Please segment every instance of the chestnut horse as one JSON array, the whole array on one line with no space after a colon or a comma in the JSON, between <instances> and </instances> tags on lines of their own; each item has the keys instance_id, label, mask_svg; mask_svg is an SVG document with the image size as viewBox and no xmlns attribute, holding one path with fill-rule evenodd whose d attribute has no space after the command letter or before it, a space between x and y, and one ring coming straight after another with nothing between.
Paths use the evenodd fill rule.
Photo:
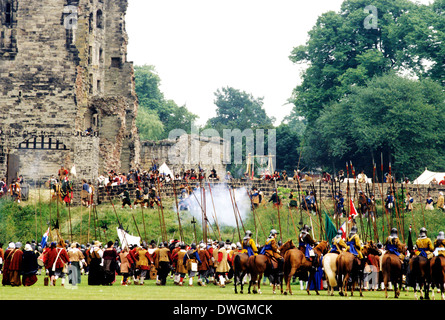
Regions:
<instances>
[{"instance_id":1,"label":"chestnut horse","mask_svg":"<svg viewBox=\"0 0 445 320\"><path fill-rule=\"evenodd\" d=\"M445 300L444 290L445 274L445 257L441 255L432 258L430 264L431 262L431 269L432 283L431 281L432 289L432 298L435 299L434 292L435 287L440 288L441 294L441 300Z\"/></svg>"},{"instance_id":2,"label":"chestnut horse","mask_svg":"<svg viewBox=\"0 0 445 320\"><path fill-rule=\"evenodd\" d=\"M381 255L381 253L373 242L374 241L370 241L362 248L362 254L364 258L361 260L356 257L351 253L347 251L345 252L341 252L336 261L337 265L337 282L339 286L339 294L342 296L347 296L347 285L350 277L352 279L351 292L351 296L353 296L354 288L358 281L360 294L361 298L363 296L362 291L363 273L365 265L366 257L368 254Z\"/></svg>"},{"instance_id":3,"label":"chestnut horse","mask_svg":"<svg viewBox=\"0 0 445 320\"><path fill-rule=\"evenodd\" d=\"M244 277L247 273L247 262L249 257L247 253L240 253L235 256L233 266L234 275L234 279L235 293L238 293L237 288L237 282L239 281L241 288L240 293L243 293L243 279Z\"/></svg>"},{"instance_id":4,"label":"chestnut horse","mask_svg":"<svg viewBox=\"0 0 445 320\"><path fill-rule=\"evenodd\" d=\"M321 241L314 249L314 251L317 255L317 260L315 264L314 263L315 269L311 267L313 266L311 261L307 260L304 253L300 250L296 248L287 250L284 256L284 277L286 285L285 295L289 292L292 296L292 290L290 284L292 277L295 273L305 272L309 272L309 279L307 285L307 293L310 294L310 285L312 281L315 283L315 274L316 268L320 265L320 260L321 256L327 253L329 249L329 245L327 241ZM315 290L317 295L319 294L317 286L315 286Z\"/></svg>"},{"instance_id":5,"label":"chestnut horse","mask_svg":"<svg viewBox=\"0 0 445 320\"><path fill-rule=\"evenodd\" d=\"M382 267L383 281L385 288L385 298L388 298L388 292L387 294L388 287L388 283L391 282L394 286L394 297L397 298L399 297L401 288L402 287L403 273L402 265L403 263L397 255L389 251L385 251L387 252L383 255L382 262ZM403 255L406 255L406 250L404 250ZM402 247L405 248L405 244L402 244Z\"/></svg>"},{"instance_id":6,"label":"chestnut horse","mask_svg":"<svg viewBox=\"0 0 445 320\"><path fill-rule=\"evenodd\" d=\"M420 255L413 255L409 262L409 269L411 281L410 282L414 289L414 296L416 300L418 299L417 294L417 284L419 284L420 292L420 299L423 300L423 288L425 291L425 299L429 299L429 289L431 281L431 274L430 263L427 258Z\"/></svg>"},{"instance_id":7,"label":"chestnut horse","mask_svg":"<svg viewBox=\"0 0 445 320\"><path fill-rule=\"evenodd\" d=\"M273 268L273 264L272 260L268 255L264 254L257 254L259 255L250 256L247 261L247 268L246 272L250 274L251 276L248 289L248 293L250 293L251 286L253 285L253 293L261 293L261 280L265 272L271 275L273 279L272 283L273 285L273 292L275 295L277 285L279 285L282 293L283 293L282 280L282 276L279 274L284 270L278 270ZM279 249L281 254L283 254L290 249L296 248L291 239L286 242ZM256 286L258 286L258 290L256 290Z\"/></svg>"}]
</instances>

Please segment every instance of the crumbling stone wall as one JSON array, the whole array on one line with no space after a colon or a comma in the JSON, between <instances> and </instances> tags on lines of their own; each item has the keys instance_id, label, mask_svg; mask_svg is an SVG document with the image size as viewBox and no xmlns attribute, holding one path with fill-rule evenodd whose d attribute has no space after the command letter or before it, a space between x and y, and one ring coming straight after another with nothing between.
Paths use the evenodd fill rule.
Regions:
<instances>
[{"instance_id":1,"label":"crumbling stone wall","mask_svg":"<svg viewBox=\"0 0 445 320\"><path fill-rule=\"evenodd\" d=\"M76 165L76 170L88 179L95 179L102 170L118 169L127 170L139 160L139 142L135 121L138 104L134 88L133 64L127 61L126 54L128 39L125 29L125 16L128 0L0 0L0 176L13 173L32 174L32 164L39 160L40 174L45 175L55 174L62 164L68 167ZM93 131L87 136L83 134L89 127ZM84 161L86 153L89 161Z\"/></svg>"},{"instance_id":2,"label":"crumbling stone wall","mask_svg":"<svg viewBox=\"0 0 445 320\"><path fill-rule=\"evenodd\" d=\"M225 175L226 165L223 163L222 140L214 141L210 140L206 137L202 137L195 135L189 135L185 134L173 140L168 139L157 141L145 141L141 142L140 168L148 170L153 166L153 162L157 163L161 165L165 162L170 169L176 174L180 174L192 168L198 170L199 166L204 170L207 176L210 174L212 169L215 169L217 173L221 178Z\"/></svg>"}]
</instances>

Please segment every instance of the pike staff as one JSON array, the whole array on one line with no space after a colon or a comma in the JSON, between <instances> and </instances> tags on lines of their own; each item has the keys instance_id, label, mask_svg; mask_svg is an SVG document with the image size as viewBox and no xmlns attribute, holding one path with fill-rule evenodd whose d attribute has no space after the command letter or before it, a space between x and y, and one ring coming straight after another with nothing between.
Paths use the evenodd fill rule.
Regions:
<instances>
[{"instance_id":1,"label":"pike staff","mask_svg":"<svg viewBox=\"0 0 445 320\"><path fill-rule=\"evenodd\" d=\"M211 188L210 182L208 182L209 187L209 191L211 198L213 209L213 215L216 225L219 237L220 242L221 240L221 234L217 218L217 213L216 213L214 201Z\"/></svg>"},{"instance_id":2,"label":"pike staff","mask_svg":"<svg viewBox=\"0 0 445 320\"><path fill-rule=\"evenodd\" d=\"M158 175L157 178L158 193L160 205L158 206L158 210L160 206L160 208L162 216L162 226L161 226L163 237L163 241L167 241L167 233L165 227L165 223L163 209L161 194L160 184L159 177Z\"/></svg>"},{"instance_id":3,"label":"pike staff","mask_svg":"<svg viewBox=\"0 0 445 320\"><path fill-rule=\"evenodd\" d=\"M177 196L176 186L175 179L173 179L173 188L175 200L176 209L177 213L178 220L178 224L180 235L181 242L182 241L184 241L184 237L182 228L180 218L179 212L179 208Z\"/></svg>"},{"instance_id":4,"label":"pike staff","mask_svg":"<svg viewBox=\"0 0 445 320\"><path fill-rule=\"evenodd\" d=\"M237 227L237 229L239 237L239 241L242 242L239 227L237 216L235 209L235 207L233 201L232 195L231 193L230 186L228 186L228 189L230 197L232 203L232 207L234 212L235 219Z\"/></svg>"}]
</instances>

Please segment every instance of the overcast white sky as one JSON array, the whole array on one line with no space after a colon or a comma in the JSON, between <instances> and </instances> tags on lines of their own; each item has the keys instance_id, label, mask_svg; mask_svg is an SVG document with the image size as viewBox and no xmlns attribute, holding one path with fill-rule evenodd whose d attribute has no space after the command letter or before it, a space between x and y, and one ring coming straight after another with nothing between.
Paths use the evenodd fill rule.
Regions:
<instances>
[{"instance_id":1,"label":"overcast white sky","mask_svg":"<svg viewBox=\"0 0 445 320\"><path fill-rule=\"evenodd\" d=\"M199 116L198 124L204 124L208 118L215 116L214 93L217 89L228 86L245 91L256 97L264 97L264 107L268 115L277 118L277 125L293 108L287 101L293 90L300 81L301 67L292 63L288 57L294 47L304 44L307 40L307 33L314 25L318 16L329 10L338 11L343 0L313 0L307 1L293 0L130 0L126 18L126 29L129 36L128 59L136 65L154 65L161 79L161 90L167 99L172 99L179 105L186 105L189 110ZM419 1L427 4L429 0Z\"/></svg>"}]
</instances>

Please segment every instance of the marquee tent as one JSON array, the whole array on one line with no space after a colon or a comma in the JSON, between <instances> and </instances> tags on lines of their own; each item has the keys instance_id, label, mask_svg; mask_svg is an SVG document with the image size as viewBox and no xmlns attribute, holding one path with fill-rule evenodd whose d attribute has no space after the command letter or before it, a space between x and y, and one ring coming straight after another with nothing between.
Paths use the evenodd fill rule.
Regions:
<instances>
[{"instance_id":1,"label":"marquee tent","mask_svg":"<svg viewBox=\"0 0 445 320\"><path fill-rule=\"evenodd\" d=\"M442 180L443 180L445 176L445 172L435 172L425 169L425 171L418 177L413 181L413 184L430 184L434 177L436 179L438 183Z\"/></svg>"}]
</instances>

